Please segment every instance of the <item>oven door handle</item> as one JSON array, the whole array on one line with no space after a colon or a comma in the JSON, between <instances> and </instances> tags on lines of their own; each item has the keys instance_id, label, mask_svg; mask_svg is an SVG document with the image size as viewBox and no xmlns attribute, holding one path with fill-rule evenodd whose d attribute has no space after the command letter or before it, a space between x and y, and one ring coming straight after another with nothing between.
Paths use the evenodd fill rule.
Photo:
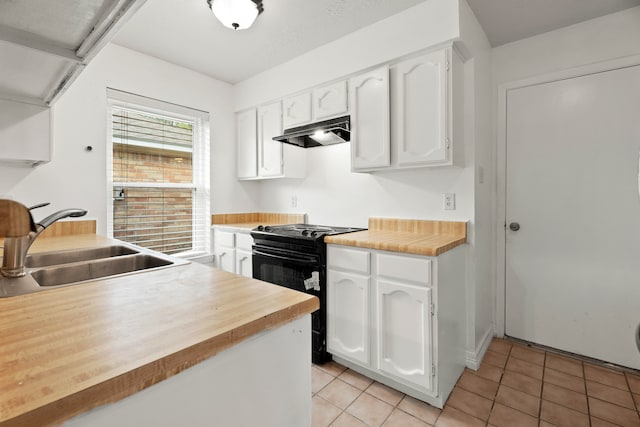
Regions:
<instances>
[{"instance_id":1,"label":"oven door handle","mask_svg":"<svg viewBox=\"0 0 640 427\"><path fill-rule=\"evenodd\" d=\"M316 266L319 263L315 260L303 259L292 257L284 256L267 253L254 249L253 255L264 256L264 257L273 258L285 261L295 262L300 264Z\"/></svg>"}]
</instances>

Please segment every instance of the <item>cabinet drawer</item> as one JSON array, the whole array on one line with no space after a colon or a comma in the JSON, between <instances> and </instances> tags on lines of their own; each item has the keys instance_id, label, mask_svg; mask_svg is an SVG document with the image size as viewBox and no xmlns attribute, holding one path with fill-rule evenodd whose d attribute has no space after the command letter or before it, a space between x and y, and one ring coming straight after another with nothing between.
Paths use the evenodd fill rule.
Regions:
<instances>
[{"instance_id":1,"label":"cabinet drawer","mask_svg":"<svg viewBox=\"0 0 640 427\"><path fill-rule=\"evenodd\" d=\"M235 239L234 237L235 233L226 231L219 230L215 230L214 237L214 244L217 246L222 246L235 247Z\"/></svg>"},{"instance_id":2,"label":"cabinet drawer","mask_svg":"<svg viewBox=\"0 0 640 427\"><path fill-rule=\"evenodd\" d=\"M251 252L253 243L253 239L250 234L240 233L236 233L236 248L242 250L246 251Z\"/></svg>"},{"instance_id":3,"label":"cabinet drawer","mask_svg":"<svg viewBox=\"0 0 640 427\"><path fill-rule=\"evenodd\" d=\"M404 281L410 281L428 285L432 284L431 274L432 266L432 261L428 259L409 257L411 256L401 256L386 254L377 254L377 276Z\"/></svg>"},{"instance_id":4,"label":"cabinet drawer","mask_svg":"<svg viewBox=\"0 0 640 427\"><path fill-rule=\"evenodd\" d=\"M328 246L328 255L327 259L329 267L343 270L347 270L366 274L370 274L370 253L367 251L363 251L354 249L350 249L342 247Z\"/></svg>"}]
</instances>

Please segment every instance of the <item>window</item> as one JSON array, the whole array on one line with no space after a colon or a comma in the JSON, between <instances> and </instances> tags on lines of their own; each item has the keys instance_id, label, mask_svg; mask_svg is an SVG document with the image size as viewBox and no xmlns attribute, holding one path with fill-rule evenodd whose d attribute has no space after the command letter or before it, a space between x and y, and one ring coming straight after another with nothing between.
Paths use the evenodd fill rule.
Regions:
<instances>
[{"instance_id":1,"label":"window","mask_svg":"<svg viewBox=\"0 0 640 427\"><path fill-rule=\"evenodd\" d=\"M210 241L209 221L209 144L208 113L119 91L108 89L109 118L107 153L108 187L108 234L115 238L165 253L192 256L208 253Z\"/></svg>"}]
</instances>

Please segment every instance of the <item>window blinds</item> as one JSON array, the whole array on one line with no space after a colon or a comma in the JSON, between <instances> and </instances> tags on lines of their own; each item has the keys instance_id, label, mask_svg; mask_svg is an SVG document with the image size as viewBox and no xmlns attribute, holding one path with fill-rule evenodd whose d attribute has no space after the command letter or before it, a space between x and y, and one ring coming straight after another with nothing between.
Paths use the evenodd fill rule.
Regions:
<instances>
[{"instance_id":1,"label":"window blinds","mask_svg":"<svg viewBox=\"0 0 640 427\"><path fill-rule=\"evenodd\" d=\"M113 237L168 254L199 255L209 252L209 144L208 121L203 119L202 113L196 110L190 115L185 114L185 108L152 100L154 105L144 105L147 98L141 98L139 103L131 103L132 94L127 94L125 103L110 91L109 164L109 232ZM176 112L174 107L179 107L180 111Z\"/></svg>"}]
</instances>

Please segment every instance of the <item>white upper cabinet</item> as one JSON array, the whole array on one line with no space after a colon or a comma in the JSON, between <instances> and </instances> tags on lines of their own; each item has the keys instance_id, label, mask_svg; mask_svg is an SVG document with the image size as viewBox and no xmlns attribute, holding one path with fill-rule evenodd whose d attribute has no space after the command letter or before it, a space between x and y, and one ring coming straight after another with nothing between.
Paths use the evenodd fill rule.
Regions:
<instances>
[{"instance_id":1,"label":"white upper cabinet","mask_svg":"<svg viewBox=\"0 0 640 427\"><path fill-rule=\"evenodd\" d=\"M312 119L311 92L306 92L290 97L284 98L283 103L283 125L284 129L288 129L294 127L303 125L309 123Z\"/></svg>"},{"instance_id":2,"label":"white upper cabinet","mask_svg":"<svg viewBox=\"0 0 640 427\"><path fill-rule=\"evenodd\" d=\"M347 84L346 80L318 87L313 90L313 116L314 120L323 120L327 119L348 113L347 88Z\"/></svg>"},{"instance_id":3,"label":"white upper cabinet","mask_svg":"<svg viewBox=\"0 0 640 427\"><path fill-rule=\"evenodd\" d=\"M347 82L344 80L338 82L320 86L310 91L283 98L283 125L284 129L300 126L313 122L325 120L342 115L348 114L347 89Z\"/></svg>"},{"instance_id":4,"label":"white upper cabinet","mask_svg":"<svg viewBox=\"0 0 640 427\"><path fill-rule=\"evenodd\" d=\"M280 178L284 177L293 178L303 178L306 173L306 156L303 148L275 141L271 138L281 135L283 131L282 126L283 115L281 102L280 101L236 113L236 141L237 163L237 177L241 180Z\"/></svg>"},{"instance_id":5,"label":"white upper cabinet","mask_svg":"<svg viewBox=\"0 0 640 427\"><path fill-rule=\"evenodd\" d=\"M278 101L258 108L258 163L259 175L262 177L267 177L282 176L283 167L282 143L271 139L282 134L282 103Z\"/></svg>"},{"instance_id":6,"label":"white upper cabinet","mask_svg":"<svg viewBox=\"0 0 640 427\"><path fill-rule=\"evenodd\" d=\"M432 163L448 163L450 155L449 151L450 143L447 108L448 104L448 78L449 62L447 58L448 50L442 50L404 61L391 68L393 121L393 138L397 143L397 162L399 166L409 166Z\"/></svg>"},{"instance_id":7,"label":"white upper cabinet","mask_svg":"<svg viewBox=\"0 0 640 427\"><path fill-rule=\"evenodd\" d=\"M351 135L352 169L355 171L390 166L390 131L389 102L389 68L385 66L352 78L349 83L351 104L351 122L352 128Z\"/></svg>"},{"instance_id":8,"label":"white upper cabinet","mask_svg":"<svg viewBox=\"0 0 640 427\"><path fill-rule=\"evenodd\" d=\"M236 129L237 151L237 177L241 179L254 178L258 176L257 143L257 109L253 108L236 114Z\"/></svg>"},{"instance_id":9,"label":"white upper cabinet","mask_svg":"<svg viewBox=\"0 0 640 427\"><path fill-rule=\"evenodd\" d=\"M461 60L452 47L443 49L400 61L389 66L388 95L385 102L382 95L373 96L374 91L382 92L384 83L380 75L381 69L351 79L352 115L352 171L370 172L396 169L437 166L463 166L463 66ZM390 115L385 120L385 112Z\"/></svg>"},{"instance_id":10,"label":"white upper cabinet","mask_svg":"<svg viewBox=\"0 0 640 427\"><path fill-rule=\"evenodd\" d=\"M49 107L0 99L0 164L15 166L34 166L51 160L51 111Z\"/></svg>"}]
</instances>

